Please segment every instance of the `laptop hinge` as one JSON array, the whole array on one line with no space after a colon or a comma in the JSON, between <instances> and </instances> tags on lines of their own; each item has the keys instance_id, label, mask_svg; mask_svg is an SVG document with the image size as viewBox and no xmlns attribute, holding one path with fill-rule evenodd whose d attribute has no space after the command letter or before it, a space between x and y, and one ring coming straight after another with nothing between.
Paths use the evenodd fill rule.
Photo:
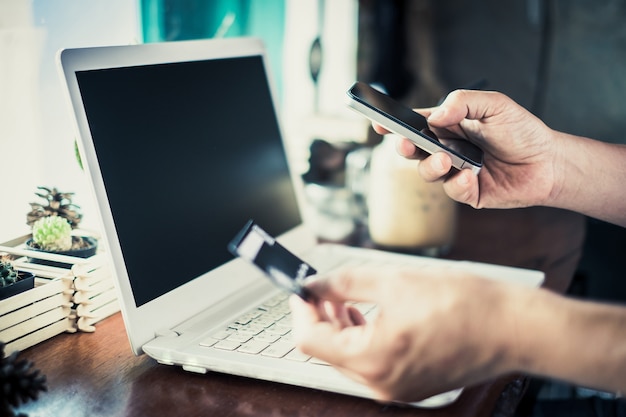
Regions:
<instances>
[{"instance_id":1,"label":"laptop hinge","mask_svg":"<svg viewBox=\"0 0 626 417\"><path fill-rule=\"evenodd\" d=\"M155 337L176 337L180 335L179 333L170 329L164 328L162 328L155 331Z\"/></svg>"}]
</instances>

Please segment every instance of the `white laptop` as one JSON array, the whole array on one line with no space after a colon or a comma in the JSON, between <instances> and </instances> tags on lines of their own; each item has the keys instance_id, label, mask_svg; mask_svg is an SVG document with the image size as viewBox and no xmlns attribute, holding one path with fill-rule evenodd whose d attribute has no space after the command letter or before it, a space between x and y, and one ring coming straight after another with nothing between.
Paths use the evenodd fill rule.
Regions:
<instances>
[{"instance_id":1,"label":"white laptop","mask_svg":"<svg viewBox=\"0 0 626 417\"><path fill-rule=\"evenodd\" d=\"M283 301L288 297L269 282L258 269L228 253L227 244L250 218L321 272L346 262L419 266L439 262L517 283L536 286L544 280L541 272L467 262L457 262L340 246L318 244L314 234L301 222L299 180L290 172L288 158L284 148L262 42L249 38L241 38L62 50L58 59L74 113L83 163L89 175L102 222L104 244L112 262L122 313L133 353L146 353L162 364L182 366L186 371L225 373L370 398L369 390L345 377L330 366L294 350L289 331L289 312ZM439 407L453 402L461 392L461 388L412 404L423 407Z\"/></svg>"}]
</instances>

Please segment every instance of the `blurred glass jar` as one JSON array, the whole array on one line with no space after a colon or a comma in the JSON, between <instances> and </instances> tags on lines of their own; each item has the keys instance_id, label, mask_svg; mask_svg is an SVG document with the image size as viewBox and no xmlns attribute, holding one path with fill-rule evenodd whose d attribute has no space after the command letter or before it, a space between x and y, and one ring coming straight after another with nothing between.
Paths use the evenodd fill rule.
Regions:
<instances>
[{"instance_id":1,"label":"blurred glass jar","mask_svg":"<svg viewBox=\"0 0 626 417\"><path fill-rule=\"evenodd\" d=\"M368 202L368 225L370 237L374 244L392 249L417 252L432 256L440 255L448 250L453 242L456 228L457 214L457 203L445 194L442 182L429 183L423 180L418 173L417 167L418 161L407 159L399 155L395 149L395 144L398 139L396 135L385 135L383 142L374 148L370 163Z\"/></svg>"}]
</instances>

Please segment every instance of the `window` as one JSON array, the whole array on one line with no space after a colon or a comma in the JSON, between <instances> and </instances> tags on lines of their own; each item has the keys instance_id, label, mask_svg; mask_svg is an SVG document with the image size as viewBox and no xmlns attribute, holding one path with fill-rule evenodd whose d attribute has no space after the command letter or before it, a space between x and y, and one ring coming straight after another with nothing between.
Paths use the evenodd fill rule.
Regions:
<instances>
[{"instance_id":1,"label":"window","mask_svg":"<svg viewBox=\"0 0 626 417\"><path fill-rule=\"evenodd\" d=\"M265 44L273 78L280 98L282 89L282 59L285 13L285 0L265 0L261 1L245 0L140 0L143 42L158 42L227 37L252 36L261 38Z\"/></svg>"}]
</instances>

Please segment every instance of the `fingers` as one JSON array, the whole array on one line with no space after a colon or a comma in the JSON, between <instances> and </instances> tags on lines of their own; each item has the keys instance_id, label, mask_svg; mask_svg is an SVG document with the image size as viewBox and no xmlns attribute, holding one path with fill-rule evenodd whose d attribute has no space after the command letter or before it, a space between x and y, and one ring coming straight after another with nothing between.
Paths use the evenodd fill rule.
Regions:
<instances>
[{"instance_id":1,"label":"fingers","mask_svg":"<svg viewBox=\"0 0 626 417\"><path fill-rule=\"evenodd\" d=\"M372 122L372 126L375 132L379 134L380 135L384 135L389 133L391 132L379 124L375 122Z\"/></svg>"},{"instance_id":2,"label":"fingers","mask_svg":"<svg viewBox=\"0 0 626 417\"><path fill-rule=\"evenodd\" d=\"M351 306L349 306L347 310L351 320L352 324L353 325L357 326L366 324L366 320L362 313L356 308Z\"/></svg>"},{"instance_id":3,"label":"fingers","mask_svg":"<svg viewBox=\"0 0 626 417\"><path fill-rule=\"evenodd\" d=\"M411 141L405 138L398 136L398 140L396 142L396 151L402 156L409 159L422 159L427 158L428 154L415 146Z\"/></svg>"},{"instance_id":4,"label":"fingers","mask_svg":"<svg viewBox=\"0 0 626 417\"><path fill-rule=\"evenodd\" d=\"M305 302L297 296L290 297L290 305L292 312L292 320L295 342L305 353L340 366L350 359L350 352L361 351L364 346L368 346L367 339L368 329L365 318L355 307L345 304L346 301L353 300L371 301L379 291L378 284L380 280L379 275L374 272L369 272L364 268L351 268L337 271L307 283L307 287L315 293L318 299L315 303Z\"/></svg>"},{"instance_id":5,"label":"fingers","mask_svg":"<svg viewBox=\"0 0 626 417\"><path fill-rule=\"evenodd\" d=\"M479 184L477 175L467 169L463 169L446 180L443 185L445 193L453 199L459 202L467 204L475 208L479 208Z\"/></svg>"},{"instance_id":6,"label":"fingers","mask_svg":"<svg viewBox=\"0 0 626 417\"><path fill-rule=\"evenodd\" d=\"M452 166L452 161L448 154L441 152L430 155L416 147L412 142L404 138L400 138L396 143L396 151L402 156L409 159L416 159L420 160L418 167L419 173L424 180L429 182L433 182L441 179L448 174Z\"/></svg>"},{"instance_id":7,"label":"fingers","mask_svg":"<svg viewBox=\"0 0 626 417\"><path fill-rule=\"evenodd\" d=\"M341 367L354 357L354 353L362 351L364 347L369 345L368 340L371 332L367 326L355 325L341 326L349 323L353 323L349 317L354 312L344 315L348 310L343 312L332 310L338 306L329 307L330 303L324 305L308 303L296 296L292 296L289 301L292 314L292 321L295 343L304 353L326 361L332 361L333 364ZM334 312L339 312L339 316L334 316ZM328 321L325 316L330 316ZM363 320L360 315L358 320Z\"/></svg>"},{"instance_id":8,"label":"fingers","mask_svg":"<svg viewBox=\"0 0 626 417\"><path fill-rule=\"evenodd\" d=\"M449 155L443 152L439 152L422 160L418 165L418 171L420 175L425 181L432 182L439 180L446 176L452 168L452 161Z\"/></svg>"},{"instance_id":9,"label":"fingers","mask_svg":"<svg viewBox=\"0 0 626 417\"><path fill-rule=\"evenodd\" d=\"M445 152L439 152L429 156L424 152L415 147L408 139L401 138L397 141L396 148L401 156L411 159L420 159L418 166L418 172L423 179L428 182L433 182L445 179L444 184L444 189L449 196L455 200L464 203L477 207L478 201L478 180L475 174L468 170L463 170L449 177L452 166L452 160Z\"/></svg>"},{"instance_id":10,"label":"fingers","mask_svg":"<svg viewBox=\"0 0 626 417\"><path fill-rule=\"evenodd\" d=\"M326 300L321 300L318 305L318 310L321 318L330 323L337 329L342 329L351 326L364 324L365 320L358 310L344 303L339 303Z\"/></svg>"},{"instance_id":11,"label":"fingers","mask_svg":"<svg viewBox=\"0 0 626 417\"><path fill-rule=\"evenodd\" d=\"M308 319L304 324L316 324L322 322L328 323L338 330L353 326L359 326L367 323L364 316L353 306L342 303L338 303L326 300L320 300L315 303L307 302L298 297L291 297L295 299L290 301L291 310L297 310L300 317L308 317Z\"/></svg>"},{"instance_id":12,"label":"fingers","mask_svg":"<svg viewBox=\"0 0 626 417\"><path fill-rule=\"evenodd\" d=\"M376 271L367 268L357 267L352 268L343 268L332 271L326 275L317 277L307 282L306 287L314 294L321 299L339 302L353 301L374 302L381 292L380 270Z\"/></svg>"},{"instance_id":13,"label":"fingers","mask_svg":"<svg viewBox=\"0 0 626 417\"><path fill-rule=\"evenodd\" d=\"M444 179L444 189L449 196L455 200L479 208L479 184L476 175L468 170L462 170L451 175L452 163L450 156L445 153L440 152L430 155L416 147L412 142L405 138L400 138L396 143L396 151L405 158L419 160L418 171L420 175L425 181L432 182ZM439 107L415 110L429 119L428 123L435 127L444 128L459 124L465 119L481 119L497 114L506 103L507 97L497 92L489 92L457 90L449 94ZM373 129L380 134L389 133L385 128L373 122Z\"/></svg>"}]
</instances>

